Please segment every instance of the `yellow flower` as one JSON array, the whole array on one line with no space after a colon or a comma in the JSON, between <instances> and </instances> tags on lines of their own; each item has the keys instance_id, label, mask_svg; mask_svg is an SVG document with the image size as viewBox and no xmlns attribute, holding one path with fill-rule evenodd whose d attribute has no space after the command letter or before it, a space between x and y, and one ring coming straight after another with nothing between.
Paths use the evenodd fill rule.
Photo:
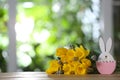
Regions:
<instances>
[{"instance_id":1,"label":"yellow flower","mask_svg":"<svg viewBox=\"0 0 120 80\"><path fill-rule=\"evenodd\" d=\"M80 62L76 61L71 61L67 64L64 64L63 66L64 74L75 74L76 67L80 65Z\"/></svg>"},{"instance_id":2,"label":"yellow flower","mask_svg":"<svg viewBox=\"0 0 120 80\"><path fill-rule=\"evenodd\" d=\"M75 51L73 49L69 49L66 54L67 62L72 61L74 58Z\"/></svg>"},{"instance_id":3,"label":"yellow flower","mask_svg":"<svg viewBox=\"0 0 120 80\"><path fill-rule=\"evenodd\" d=\"M51 67L47 69L46 72L48 74L53 74L57 71L53 68Z\"/></svg>"},{"instance_id":4,"label":"yellow flower","mask_svg":"<svg viewBox=\"0 0 120 80\"><path fill-rule=\"evenodd\" d=\"M61 57L60 57L62 62L65 63L67 63L68 60L66 55Z\"/></svg>"},{"instance_id":5,"label":"yellow flower","mask_svg":"<svg viewBox=\"0 0 120 80\"><path fill-rule=\"evenodd\" d=\"M78 57L80 59L84 57L86 55L82 52L84 51L80 51L82 50L78 47L74 49L76 50L75 57Z\"/></svg>"},{"instance_id":6,"label":"yellow flower","mask_svg":"<svg viewBox=\"0 0 120 80\"><path fill-rule=\"evenodd\" d=\"M64 74L70 74L71 70L71 68L70 64L64 64L63 67Z\"/></svg>"},{"instance_id":7,"label":"yellow flower","mask_svg":"<svg viewBox=\"0 0 120 80\"><path fill-rule=\"evenodd\" d=\"M75 50L76 50L75 57L79 57L79 59L85 58L85 57L89 55L89 51L84 49L82 45L80 47L76 47Z\"/></svg>"},{"instance_id":8,"label":"yellow flower","mask_svg":"<svg viewBox=\"0 0 120 80\"><path fill-rule=\"evenodd\" d=\"M81 60L82 64L87 68L87 67L91 66L91 61L88 59L85 58Z\"/></svg>"},{"instance_id":9,"label":"yellow flower","mask_svg":"<svg viewBox=\"0 0 120 80\"><path fill-rule=\"evenodd\" d=\"M56 72L57 72L60 67L60 65L59 65L57 60L52 60L50 63L50 67L45 71L49 74L52 74Z\"/></svg>"},{"instance_id":10,"label":"yellow flower","mask_svg":"<svg viewBox=\"0 0 120 80\"><path fill-rule=\"evenodd\" d=\"M79 61L72 61L68 63L75 68L77 66L81 64Z\"/></svg>"},{"instance_id":11,"label":"yellow flower","mask_svg":"<svg viewBox=\"0 0 120 80\"><path fill-rule=\"evenodd\" d=\"M81 75L86 74L86 70L87 71L85 67L83 67L85 66L81 64L77 66L75 72L76 75Z\"/></svg>"},{"instance_id":12,"label":"yellow flower","mask_svg":"<svg viewBox=\"0 0 120 80\"><path fill-rule=\"evenodd\" d=\"M81 45L80 47L81 51L85 54L84 58L88 56L90 52L89 50L83 49L85 48Z\"/></svg>"},{"instance_id":13,"label":"yellow flower","mask_svg":"<svg viewBox=\"0 0 120 80\"><path fill-rule=\"evenodd\" d=\"M56 52L56 54L58 57L62 57L65 56L68 50L65 48L58 48Z\"/></svg>"}]
</instances>

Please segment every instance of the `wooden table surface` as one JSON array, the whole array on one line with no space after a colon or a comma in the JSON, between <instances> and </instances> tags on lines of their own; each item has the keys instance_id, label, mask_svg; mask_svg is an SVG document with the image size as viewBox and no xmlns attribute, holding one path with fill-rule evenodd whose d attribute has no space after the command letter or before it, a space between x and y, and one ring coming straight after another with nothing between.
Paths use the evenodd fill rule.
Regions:
<instances>
[{"instance_id":1,"label":"wooden table surface","mask_svg":"<svg viewBox=\"0 0 120 80\"><path fill-rule=\"evenodd\" d=\"M81 75L48 75L44 72L14 72L12 73L0 73L0 80L120 80L120 74L105 75L95 74L91 74L83 75L79 76Z\"/></svg>"}]
</instances>

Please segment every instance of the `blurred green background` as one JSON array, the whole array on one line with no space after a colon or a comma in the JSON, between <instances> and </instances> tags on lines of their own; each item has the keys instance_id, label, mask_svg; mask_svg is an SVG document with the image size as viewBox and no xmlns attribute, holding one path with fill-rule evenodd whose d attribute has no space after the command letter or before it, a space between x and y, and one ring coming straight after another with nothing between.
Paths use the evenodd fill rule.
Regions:
<instances>
[{"instance_id":1,"label":"blurred green background","mask_svg":"<svg viewBox=\"0 0 120 80\"><path fill-rule=\"evenodd\" d=\"M17 56L18 70L21 71L45 71L48 66L49 61L55 58L56 48L61 47L66 47L72 44L76 44L76 43L80 44L84 44L86 48L91 50L91 52L98 53L98 49L97 40L99 36L99 0L16 0L18 1L17 8L16 25L15 25L17 45ZM8 43L8 33L7 29L8 11L6 0L0 0L0 67L2 72L6 72L6 59Z\"/></svg>"}]
</instances>

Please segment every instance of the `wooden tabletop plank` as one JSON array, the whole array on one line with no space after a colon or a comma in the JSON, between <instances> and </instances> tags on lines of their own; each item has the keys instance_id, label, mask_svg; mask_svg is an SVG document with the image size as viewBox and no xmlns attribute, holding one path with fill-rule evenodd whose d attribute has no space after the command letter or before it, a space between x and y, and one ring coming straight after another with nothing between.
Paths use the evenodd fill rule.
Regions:
<instances>
[{"instance_id":1,"label":"wooden tabletop plank","mask_svg":"<svg viewBox=\"0 0 120 80\"><path fill-rule=\"evenodd\" d=\"M96 74L92 74L80 75L64 75L62 74L58 75L56 74L52 75L48 75L44 72L15 72L11 73L0 73L0 80L120 80L120 74L105 75Z\"/></svg>"}]
</instances>

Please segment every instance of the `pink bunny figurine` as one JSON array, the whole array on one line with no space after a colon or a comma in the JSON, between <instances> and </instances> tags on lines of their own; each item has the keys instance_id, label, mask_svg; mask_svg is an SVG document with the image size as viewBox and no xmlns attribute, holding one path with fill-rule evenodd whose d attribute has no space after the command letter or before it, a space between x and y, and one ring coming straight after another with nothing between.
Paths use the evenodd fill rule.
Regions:
<instances>
[{"instance_id":1,"label":"pink bunny figurine","mask_svg":"<svg viewBox=\"0 0 120 80\"><path fill-rule=\"evenodd\" d=\"M97 69L99 72L99 73L104 74L112 74L114 71L116 67L116 62L113 57L110 53L110 51L112 44L112 40L110 37L107 41L106 46L106 48L104 42L102 38L99 39L99 44L101 52L100 56L98 57L98 61L96 61L96 65Z\"/></svg>"}]
</instances>

